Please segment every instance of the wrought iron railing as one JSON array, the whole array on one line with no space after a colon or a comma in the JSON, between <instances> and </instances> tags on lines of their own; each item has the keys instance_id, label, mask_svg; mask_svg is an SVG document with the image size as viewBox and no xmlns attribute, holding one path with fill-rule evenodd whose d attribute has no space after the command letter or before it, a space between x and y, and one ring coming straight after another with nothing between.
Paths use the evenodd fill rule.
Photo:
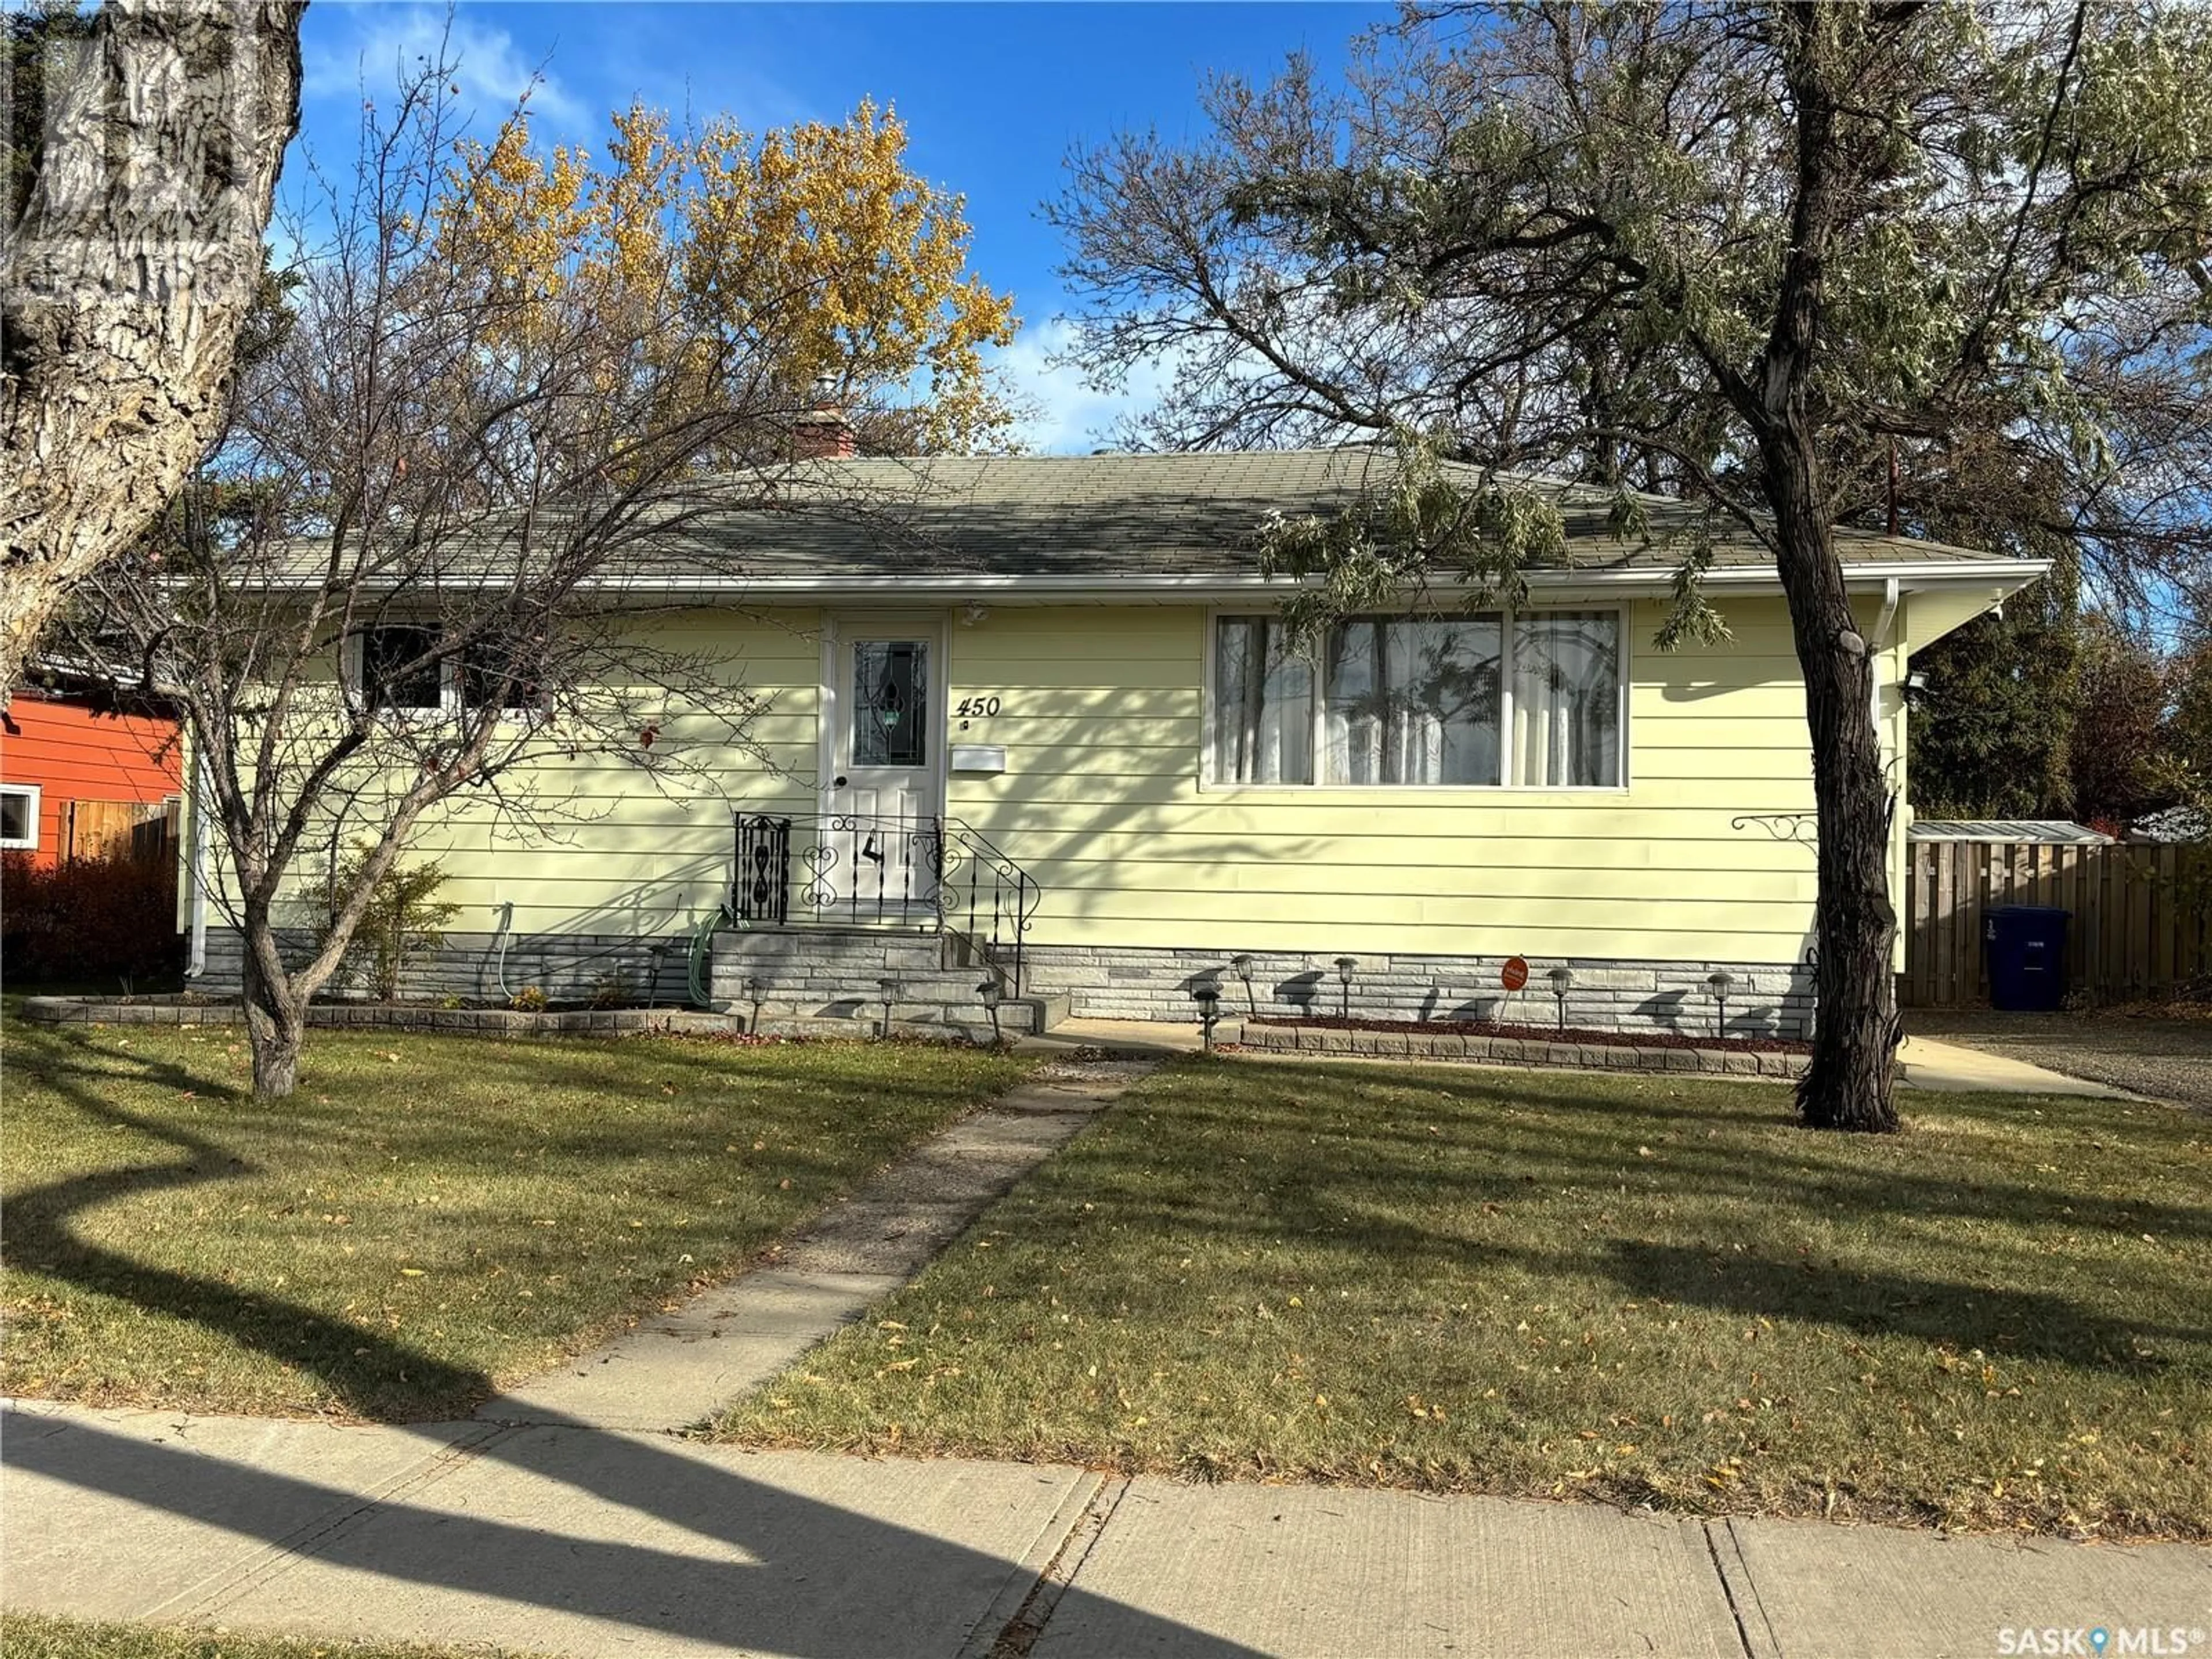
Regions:
<instances>
[{"instance_id":1,"label":"wrought iron railing","mask_svg":"<svg viewBox=\"0 0 2212 1659\"><path fill-rule=\"evenodd\" d=\"M741 924L754 926L916 926L957 939L1009 983L1012 995L1024 994L1024 939L1041 896L1036 882L991 842L959 820L931 815L740 813L737 815L732 911Z\"/></svg>"}]
</instances>

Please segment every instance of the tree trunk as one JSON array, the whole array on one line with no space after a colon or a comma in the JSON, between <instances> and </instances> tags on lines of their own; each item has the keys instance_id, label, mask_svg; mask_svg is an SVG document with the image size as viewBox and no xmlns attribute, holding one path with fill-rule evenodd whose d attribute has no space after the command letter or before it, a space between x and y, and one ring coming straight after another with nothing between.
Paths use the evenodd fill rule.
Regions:
<instances>
[{"instance_id":1,"label":"tree trunk","mask_svg":"<svg viewBox=\"0 0 2212 1659\"><path fill-rule=\"evenodd\" d=\"M1811 405L1825 296L1825 263L1839 224L1841 182L1848 171L1837 124L1865 15L1842 7L1783 7L1774 16L1788 83L1796 106L1797 175L1790 242L1771 331L1755 374L1734 393L1759 444L1763 489L1774 516L1778 566L1805 686L1817 813L1818 877L1814 936L1817 1024L1811 1062L1796 1093L1801 1118L1810 1127L1888 1133L1899 1127L1892 1091L1892 1054L1900 1037L1891 958L1896 921L1887 885L1892 811L1874 720L1875 676L1871 647L1859 630L1833 543L1829 498Z\"/></svg>"},{"instance_id":2,"label":"tree trunk","mask_svg":"<svg viewBox=\"0 0 2212 1659\"><path fill-rule=\"evenodd\" d=\"M107 0L85 40L55 39L43 78L46 99L36 174L0 268L0 692L13 689L35 638L74 583L141 532L179 488L216 426L232 367L235 336L259 285L265 231L283 151L299 126L301 0Z\"/></svg>"},{"instance_id":3,"label":"tree trunk","mask_svg":"<svg viewBox=\"0 0 2212 1659\"><path fill-rule=\"evenodd\" d=\"M1888 872L1893 810L1874 719L1875 659L1854 616L1820 499L1817 466L1798 435L1784 428L1761 439L1768 492L1782 548L1778 566L1791 614L1796 649L1803 674L1818 817L1818 890L1815 927L1816 1028L1811 1063L1796 1091L1800 1115L1809 1127L1887 1133L1899 1127L1892 1087L1892 1060L1902 1031L1896 1008L1892 952L1896 927Z\"/></svg>"},{"instance_id":4,"label":"tree trunk","mask_svg":"<svg viewBox=\"0 0 2212 1659\"><path fill-rule=\"evenodd\" d=\"M305 1030L306 1000L286 971L266 907L248 902L242 919L244 939L243 998L256 1097L268 1100L290 1096L296 1085Z\"/></svg>"}]
</instances>

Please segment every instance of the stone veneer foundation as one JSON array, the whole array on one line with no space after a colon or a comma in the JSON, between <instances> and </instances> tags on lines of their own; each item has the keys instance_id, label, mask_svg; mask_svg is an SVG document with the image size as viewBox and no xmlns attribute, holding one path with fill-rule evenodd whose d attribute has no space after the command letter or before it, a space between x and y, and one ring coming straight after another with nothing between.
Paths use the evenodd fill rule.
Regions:
<instances>
[{"instance_id":1,"label":"stone veneer foundation","mask_svg":"<svg viewBox=\"0 0 2212 1659\"><path fill-rule=\"evenodd\" d=\"M1078 1017L1188 1022L1195 1017L1192 989L1207 978L1218 982L1224 1020L1255 1012L1267 1018L1334 1017L1346 1007L1355 1018L1478 1021L1537 1025L1554 1023L1559 1009L1547 974L1562 965L1573 974L1565 1000L1566 1024L1589 1030L1715 1035L1719 1012L1706 979L1717 969L1730 973L1726 1035L1803 1039L1811 1035L1814 1000L1812 970L1806 965L1711 962L1637 962L1529 957L1529 983L1510 997L1499 984L1504 957L1357 954L1348 988L1341 983L1333 953L1254 952L1250 1004L1229 951L1031 945L1027 952L1027 981L1035 992L1066 994Z\"/></svg>"},{"instance_id":2,"label":"stone veneer foundation","mask_svg":"<svg viewBox=\"0 0 2212 1659\"><path fill-rule=\"evenodd\" d=\"M1730 973L1726 1035L1808 1039L1813 1020L1812 969L1804 964L1529 958L1529 985L1510 997L1499 986L1500 956L1357 954L1347 994L1330 952L1291 953L1253 951L1252 1002L1265 1017L1334 1016L1347 1006L1352 1017L1551 1024L1559 1012L1547 974L1563 965L1573 975L1565 1000L1566 1024L1589 1030L1711 1035L1719 1012L1706 979L1717 969ZM508 943L502 975L497 935L447 933L445 946L411 966L402 991L410 998L504 1001L508 991L536 985L553 1001L585 1000L617 983L635 1000L679 1005L688 1000L689 940L684 934L649 939L605 934L521 935ZM1210 978L1219 984L1224 1020L1252 1012L1229 951L1030 944L1025 952L1025 989L1081 1017L1191 1023L1197 1018L1192 988ZM717 1007L732 1006L749 958L781 939L807 959L835 951L818 929L718 933L712 988ZM196 986L214 994L236 991L240 982L241 945L234 930L210 930L207 974ZM881 964L868 964L843 994L873 1009ZM831 963L811 961L804 977L809 995L832 998ZM933 936L885 933L911 951Z\"/></svg>"},{"instance_id":3,"label":"stone veneer foundation","mask_svg":"<svg viewBox=\"0 0 2212 1659\"><path fill-rule=\"evenodd\" d=\"M1795 1053L1585 1042L1492 1036L1477 1033L1376 1030L1245 1024L1231 1036L1237 1048L1273 1052L1294 1052L1314 1058L1337 1055L1480 1061L1508 1066L1559 1066L1591 1071L1659 1072L1796 1078L1805 1069L1807 1056Z\"/></svg>"},{"instance_id":4,"label":"stone veneer foundation","mask_svg":"<svg viewBox=\"0 0 2212 1659\"><path fill-rule=\"evenodd\" d=\"M725 1035L738 1029L729 1015L677 1008L520 1012L495 1009L444 1009L419 1005L362 1002L313 1003L306 1014L310 1029L375 1029L422 1032L526 1036L532 1036ZM239 1001L154 997L127 1000L103 997L34 996L25 999L23 1017L38 1023L191 1026L240 1024L244 1016Z\"/></svg>"},{"instance_id":5,"label":"stone veneer foundation","mask_svg":"<svg viewBox=\"0 0 2212 1659\"><path fill-rule=\"evenodd\" d=\"M499 934L448 931L442 947L411 958L400 988L405 997L433 1000L448 997L503 1004L514 993L533 986L555 1002L588 1001L595 996L679 1006L688 1001L689 939L683 934L650 939L623 934L516 935L508 940L502 961ZM237 929L209 929L206 969L193 988L214 994L234 994L242 987L243 940ZM281 934L284 949L297 959L312 949L312 936L302 930Z\"/></svg>"}]
</instances>

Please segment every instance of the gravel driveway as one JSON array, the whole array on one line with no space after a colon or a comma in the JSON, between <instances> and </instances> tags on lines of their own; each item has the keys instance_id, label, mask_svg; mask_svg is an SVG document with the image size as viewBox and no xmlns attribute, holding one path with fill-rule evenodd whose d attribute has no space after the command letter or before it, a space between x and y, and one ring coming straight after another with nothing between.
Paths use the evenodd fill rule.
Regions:
<instances>
[{"instance_id":1,"label":"gravel driveway","mask_svg":"<svg viewBox=\"0 0 2212 1659\"><path fill-rule=\"evenodd\" d=\"M1988 1051L2127 1091L2212 1111L2212 1018L2155 1018L2108 1013L2001 1013L1988 1010L1905 1010L1906 1029L1914 1035Z\"/></svg>"}]
</instances>

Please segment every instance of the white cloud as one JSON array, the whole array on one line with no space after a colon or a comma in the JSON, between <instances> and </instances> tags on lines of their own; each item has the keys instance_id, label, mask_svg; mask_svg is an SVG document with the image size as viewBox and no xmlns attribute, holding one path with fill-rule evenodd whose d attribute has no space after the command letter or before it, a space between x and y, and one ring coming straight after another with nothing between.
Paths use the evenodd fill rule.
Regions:
<instances>
[{"instance_id":1,"label":"white cloud","mask_svg":"<svg viewBox=\"0 0 2212 1659\"><path fill-rule=\"evenodd\" d=\"M339 11L351 24L333 40L310 46L303 62L303 91L308 98L364 96L374 100L388 95L398 76L443 55L454 63L461 108L471 116L495 123L526 94L532 112L556 126L577 127L589 118L584 106L551 71L550 66L528 57L507 30L457 15L449 21L444 10L412 5L365 7Z\"/></svg>"},{"instance_id":2,"label":"white cloud","mask_svg":"<svg viewBox=\"0 0 2212 1659\"><path fill-rule=\"evenodd\" d=\"M1121 391L1104 393L1086 385L1079 369L1050 361L1073 341L1073 326L1063 319L1054 319L1024 328L1013 343L997 356L1016 392L1033 404L1035 411L1018 435L1034 450L1054 453L1085 453L1111 441L1110 428L1122 416L1142 413L1155 404L1167 387L1171 371L1165 363L1147 365L1132 374Z\"/></svg>"}]
</instances>

